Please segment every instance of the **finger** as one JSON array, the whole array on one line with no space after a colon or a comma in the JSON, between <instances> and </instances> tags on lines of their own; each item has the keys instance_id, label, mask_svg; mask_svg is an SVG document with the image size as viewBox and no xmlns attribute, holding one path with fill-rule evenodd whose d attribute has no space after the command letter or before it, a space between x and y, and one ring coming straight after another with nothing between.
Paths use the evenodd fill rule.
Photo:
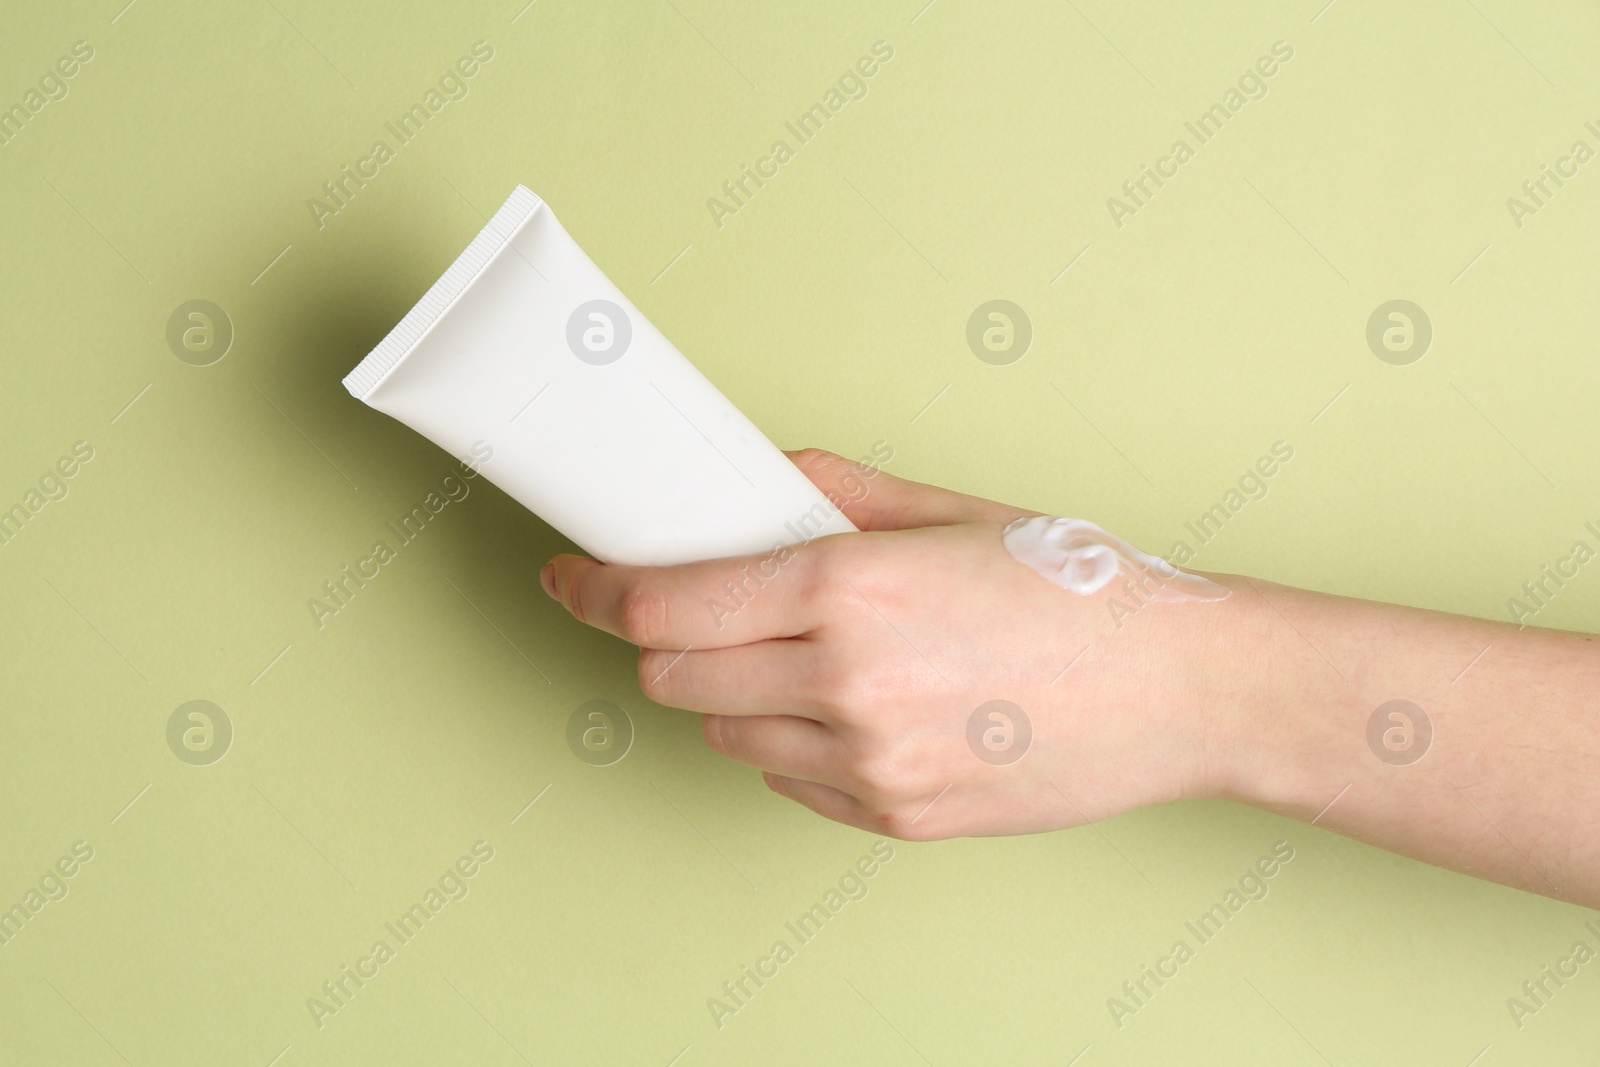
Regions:
<instances>
[{"instance_id":1,"label":"finger","mask_svg":"<svg viewBox=\"0 0 1600 1067\"><path fill-rule=\"evenodd\" d=\"M706 714L702 721L704 735L709 746L718 753L745 764L786 777L797 778L839 787L847 785L841 776L836 739L828 728L809 719L783 715L741 717Z\"/></svg>"},{"instance_id":2,"label":"finger","mask_svg":"<svg viewBox=\"0 0 1600 1067\"><path fill-rule=\"evenodd\" d=\"M660 705L711 714L734 716L783 715L823 721L826 710L816 694L817 651L813 642L802 639L777 639L720 649L642 649L639 660L639 682L642 693Z\"/></svg>"},{"instance_id":3,"label":"finger","mask_svg":"<svg viewBox=\"0 0 1600 1067\"><path fill-rule=\"evenodd\" d=\"M828 819L875 833L883 833L883 828L863 805L850 795L830 786L806 780L765 772L763 776L769 788Z\"/></svg>"},{"instance_id":4,"label":"finger","mask_svg":"<svg viewBox=\"0 0 1600 1067\"><path fill-rule=\"evenodd\" d=\"M809 448L786 453L791 460L861 531L892 530L952 524L987 519L1008 521L1019 516L1038 513L898 477L821 449Z\"/></svg>"},{"instance_id":5,"label":"finger","mask_svg":"<svg viewBox=\"0 0 1600 1067\"><path fill-rule=\"evenodd\" d=\"M800 636L819 624L818 608L804 593L804 577L826 545L825 537L811 544L788 547L769 554L735 557L664 567L645 567L602 563L586 557L564 554L554 557L540 573L544 589L580 620L646 649L723 648L767 639Z\"/></svg>"}]
</instances>

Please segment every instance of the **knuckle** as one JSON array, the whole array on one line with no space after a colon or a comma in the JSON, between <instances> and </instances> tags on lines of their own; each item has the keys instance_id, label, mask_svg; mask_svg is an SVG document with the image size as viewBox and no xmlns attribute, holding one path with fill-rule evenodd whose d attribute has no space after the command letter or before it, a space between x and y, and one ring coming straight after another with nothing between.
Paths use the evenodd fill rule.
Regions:
<instances>
[{"instance_id":1,"label":"knuckle","mask_svg":"<svg viewBox=\"0 0 1600 1067\"><path fill-rule=\"evenodd\" d=\"M842 723L870 722L876 717L871 713L877 708L884 693L882 681L873 667L856 661L836 660L819 668L816 689L817 699L831 716Z\"/></svg>"},{"instance_id":2,"label":"knuckle","mask_svg":"<svg viewBox=\"0 0 1600 1067\"><path fill-rule=\"evenodd\" d=\"M841 457L827 450L816 447L807 447L802 449L793 456L793 463L803 471L809 471L824 467L839 461Z\"/></svg>"},{"instance_id":3,"label":"knuckle","mask_svg":"<svg viewBox=\"0 0 1600 1067\"><path fill-rule=\"evenodd\" d=\"M638 682L641 692L649 699L658 704L670 705L672 694L672 674L684 665L672 666L672 659L675 654L656 649L642 648L638 658Z\"/></svg>"},{"instance_id":4,"label":"knuckle","mask_svg":"<svg viewBox=\"0 0 1600 1067\"><path fill-rule=\"evenodd\" d=\"M814 615L825 617L834 623L852 626L875 614L871 605L879 599L866 546L849 536L820 538L803 546L796 593Z\"/></svg>"},{"instance_id":5,"label":"knuckle","mask_svg":"<svg viewBox=\"0 0 1600 1067\"><path fill-rule=\"evenodd\" d=\"M702 731L709 748L721 755L730 756L731 745L734 722L731 717L712 714L707 714L702 717Z\"/></svg>"},{"instance_id":6,"label":"knuckle","mask_svg":"<svg viewBox=\"0 0 1600 1067\"><path fill-rule=\"evenodd\" d=\"M857 781L872 795L880 797L894 796L904 792L911 778L909 762L902 754L893 748L884 746L857 755L852 764L852 772Z\"/></svg>"},{"instance_id":7,"label":"knuckle","mask_svg":"<svg viewBox=\"0 0 1600 1067\"><path fill-rule=\"evenodd\" d=\"M565 591L564 599L574 618L583 623L587 623L582 601L582 580L576 576L572 576L568 581Z\"/></svg>"},{"instance_id":8,"label":"knuckle","mask_svg":"<svg viewBox=\"0 0 1600 1067\"><path fill-rule=\"evenodd\" d=\"M618 626L624 639L642 647L651 647L667 632L668 618L668 605L666 595L646 582L634 582L623 592L618 610Z\"/></svg>"},{"instance_id":9,"label":"knuckle","mask_svg":"<svg viewBox=\"0 0 1600 1067\"><path fill-rule=\"evenodd\" d=\"M828 551L821 541L804 546L800 553L802 563L795 590L796 597L803 604L809 606L830 605L839 599L840 593L845 587L835 554Z\"/></svg>"},{"instance_id":10,"label":"knuckle","mask_svg":"<svg viewBox=\"0 0 1600 1067\"><path fill-rule=\"evenodd\" d=\"M919 813L908 806L896 806L878 812L873 815L872 821L881 833L900 840L911 841L929 840L932 835L918 817Z\"/></svg>"},{"instance_id":11,"label":"knuckle","mask_svg":"<svg viewBox=\"0 0 1600 1067\"><path fill-rule=\"evenodd\" d=\"M857 751L847 762L847 772L853 781L859 797L873 809L895 809L898 805L912 802L938 788L921 754L906 742L880 742Z\"/></svg>"}]
</instances>

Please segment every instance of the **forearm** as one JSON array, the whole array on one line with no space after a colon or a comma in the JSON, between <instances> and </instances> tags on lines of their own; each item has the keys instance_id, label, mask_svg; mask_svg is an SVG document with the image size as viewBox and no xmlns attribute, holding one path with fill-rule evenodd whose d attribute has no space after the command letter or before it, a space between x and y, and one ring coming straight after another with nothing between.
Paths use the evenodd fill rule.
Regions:
<instances>
[{"instance_id":1,"label":"forearm","mask_svg":"<svg viewBox=\"0 0 1600 1067\"><path fill-rule=\"evenodd\" d=\"M1232 638L1249 681L1240 688L1239 711L1224 717L1216 785L1219 795L1285 814L1436 865L1594 907L1600 906L1600 640L1593 636L1528 628L1300 591L1255 580L1228 579L1241 599ZM1369 722L1381 705L1396 699L1415 703L1432 727L1427 739L1419 717L1400 707L1401 719L1383 715L1369 742Z\"/></svg>"}]
</instances>

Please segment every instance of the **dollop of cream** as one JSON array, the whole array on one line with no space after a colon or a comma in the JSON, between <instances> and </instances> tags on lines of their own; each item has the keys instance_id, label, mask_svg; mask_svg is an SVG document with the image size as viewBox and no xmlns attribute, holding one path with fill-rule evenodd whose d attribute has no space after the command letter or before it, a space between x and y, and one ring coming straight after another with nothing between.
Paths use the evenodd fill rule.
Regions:
<instances>
[{"instance_id":1,"label":"dollop of cream","mask_svg":"<svg viewBox=\"0 0 1600 1067\"><path fill-rule=\"evenodd\" d=\"M1133 582L1143 600L1171 602L1217 601L1231 596L1231 590L1206 578L1181 571L1162 558L1142 552L1088 520L1049 516L1019 518L1005 527L1002 541L1009 554L1057 585L1079 595L1092 595L1120 576Z\"/></svg>"}]
</instances>

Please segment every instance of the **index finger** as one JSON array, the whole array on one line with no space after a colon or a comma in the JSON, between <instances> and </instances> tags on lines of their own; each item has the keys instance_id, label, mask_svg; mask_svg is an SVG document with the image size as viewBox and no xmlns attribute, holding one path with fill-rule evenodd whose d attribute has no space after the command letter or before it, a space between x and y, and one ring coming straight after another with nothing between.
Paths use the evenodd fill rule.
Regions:
<instances>
[{"instance_id":1,"label":"index finger","mask_svg":"<svg viewBox=\"0 0 1600 1067\"><path fill-rule=\"evenodd\" d=\"M820 621L806 592L807 576L814 570L822 543L832 538L821 538L813 542L774 549L768 553L659 567L607 564L582 556L564 554L554 557L540 573L544 588L579 620L641 647L672 650L725 648L773 638L797 637L812 630Z\"/></svg>"}]
</instances>

